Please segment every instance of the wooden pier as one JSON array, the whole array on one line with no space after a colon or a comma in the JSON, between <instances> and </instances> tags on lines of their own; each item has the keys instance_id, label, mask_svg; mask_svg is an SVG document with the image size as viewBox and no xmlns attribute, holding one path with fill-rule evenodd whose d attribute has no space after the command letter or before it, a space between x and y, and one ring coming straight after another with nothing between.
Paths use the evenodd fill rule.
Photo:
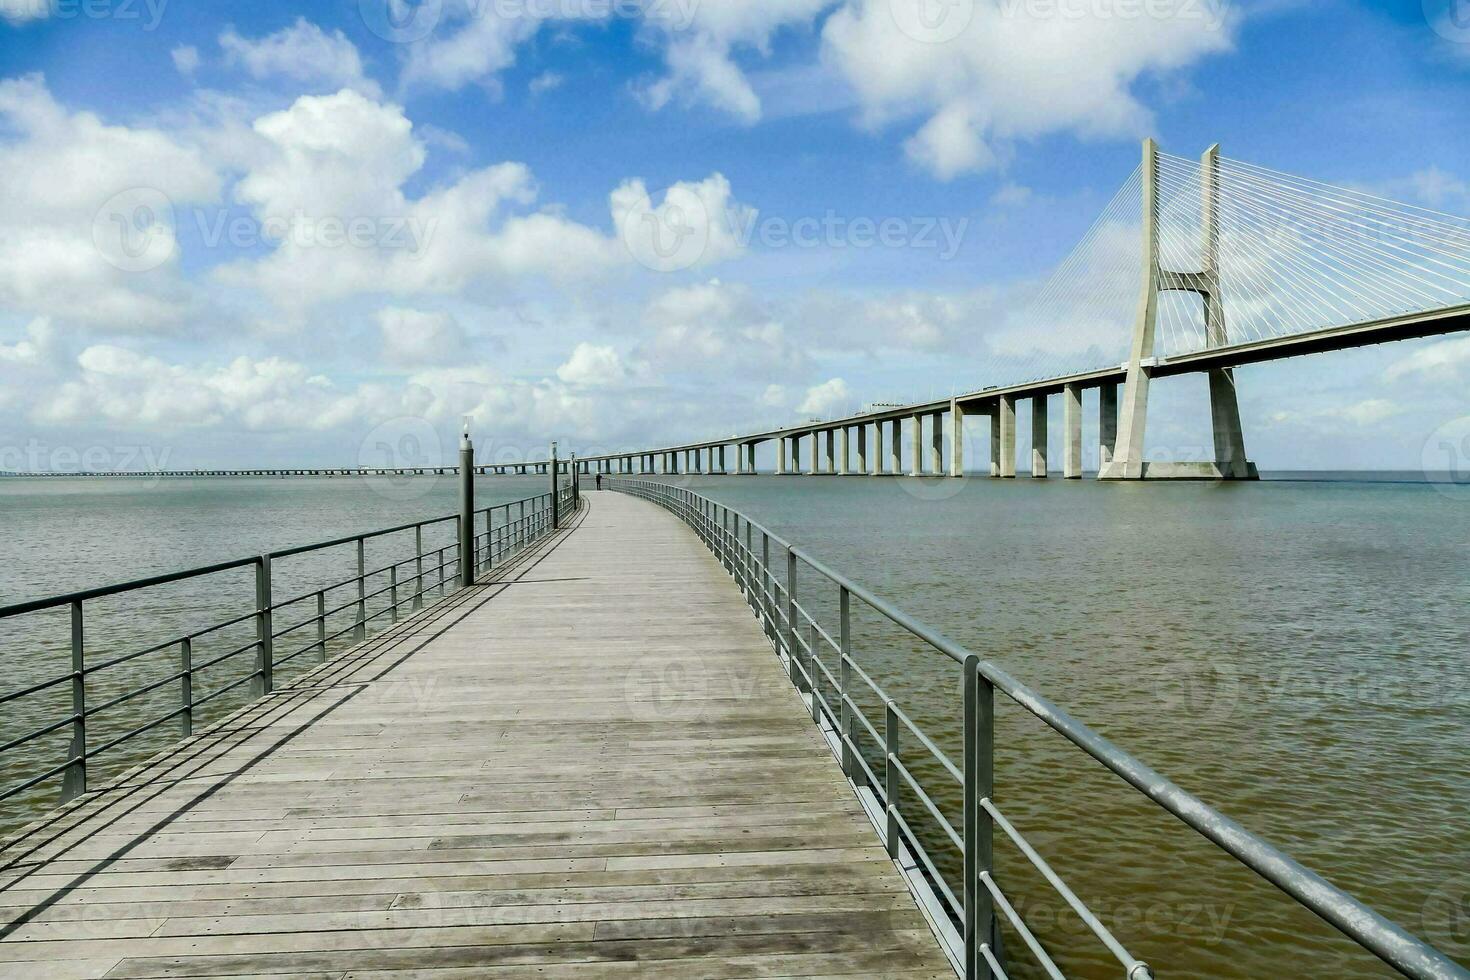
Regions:
<instances>
[{"instance_id":1,"label":"wooden pier","mask_svg":"<svg viewBox=\"0 0 1470 980\"><path fill-rule=\"evenodd\" d=\"M314 978L625 977L954 977L954 971L738 590L692 531L656 505L620 494L596 493L573 521L485 581L374 638L130 774L52 814L0 850L0 976L21 978L284 977Z\"/></svg>"}]
</instances>

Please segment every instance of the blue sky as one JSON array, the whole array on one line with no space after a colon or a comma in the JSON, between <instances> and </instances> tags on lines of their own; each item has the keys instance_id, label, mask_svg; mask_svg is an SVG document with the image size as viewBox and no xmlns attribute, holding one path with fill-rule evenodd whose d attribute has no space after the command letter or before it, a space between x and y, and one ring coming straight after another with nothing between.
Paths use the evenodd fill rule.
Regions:
<instances>
[{"instance_id":1,"label":"blue sky","mask_svg":"<svg viewBox=\"0 0 1470 980\"><path fill-rule=\"evenodd\" d=\"M1219 141L1229 156L1460 215L1470 214L1470 35L1447 0L1382 4L1261 0L950 0L966 21L956 36L917 38L903 25L918 0L624 0L608 18L609 0L428 0L396 11L433 24L409 44L383 38L383 0L231 5L137 0L0 0L0 372L0 469L64 464L68 452L108 458L139 447L173 466L355 461L386 432L413 432L447 452L463 412L498 452L535 454L550 436L587 448L700 436L998 383L1027 361L994 334L1002 307L1062 261L1136 165L1142 136L1188 158ZM1470 349L1450 338L1248 368L1239 374L1248 449L1263 467L1417 467L1430 434L1461 415ZM623 219L683 201L717 224L697 258L660 265L625 241ZM1208 441L1200 377L1161 383L1150 443L1183 450ZM136 215L141 200L158 216L140 263L96 243L110 211ZM362 220L362 240L334 248L311 238L329 219ZM836 236L797 246L776 233L802 220L840 223ZM902 231L893 245L859 246L851 222L890 220ZM1065 354L1065 327L1038 343Z\"/></svg>"}]
</instances>

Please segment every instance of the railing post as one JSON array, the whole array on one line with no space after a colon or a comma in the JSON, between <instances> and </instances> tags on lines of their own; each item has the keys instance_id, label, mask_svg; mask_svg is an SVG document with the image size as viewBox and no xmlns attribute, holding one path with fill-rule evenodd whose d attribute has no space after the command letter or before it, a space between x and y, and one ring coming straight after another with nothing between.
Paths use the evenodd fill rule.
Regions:
<instances>
[{"instance_id":1,"label":"railing post","mask_svg":"<svg viewBox=\"0 0 1470 980\"><path fill-rule=\"evenodd\" d=\"M993 791L993 684L978 672L979 657L972 654L964 661L964 814L964 932L966 977L978 980L989 980L992 972L980 951L982 945L991 946L992 955L998 952L993 948L994 926L993 899L981 882L980 874L993 872L992 847L993 822L980 801L990 799Z\"/></svg>"},{"instance_id":2,"label":"railing post","mask_svg":"<svg viewBox=\"0 0 1470 980\"><path fill-rule=\"evenodd\" d=\"M326 659L326 608L325 591L317 591L316 598L317 614L316 618L317 626L317 647L320 658L320 662L325 663Z\"/></svg>"},{"instance_id":3,"label":"railing post","mask_svg":"<svg viewBox=\"0 0 1470 980\"><path fill-rule=\"evenodd\" d=\"M180 644L181 703L180 725L181 737L190 737L193 731L193 702L192 679L193 672L192 657L192 638L184 637Z\"/></svg>"},{"instance_id":4,"label":"railing post","mask_svg":"<svg viewBox=\"0 0 1470 980\"><path fill-rule=\"evenodd\" d=\"M273 660L271 562L270 555L262 555L256 565L256 599L257 605L256 626L258 639L256 673L252 686L253 696L259 697L269 694L273 691Z\"/></svg>"},{"instance_id":5,"label":"railing post","mask_svg":"<svg viewBox=\"0 0 1470 980\"><path fill-rule=\"evenodd\" d=\"M355 642L360 643L364 642L366 635L365 543L363 537L356 538L357 560L357 597L356 610L357 616L354 632Z\"/></svg>"},{"instance_id":6,"label":"railing post","mask_svg":"<svg viewBox=\"0 0 1470 980\"><path fill-rule=\"evenodd\" d=\"M788 667L792 681L801 690L800 674L797 668L796 619L797 601L796 596L797 561L793 550L788 546L786 550L787 578L786 586L787 592L786 641L788 656Z\"/></svg>"},{"instance_id":7,"label":"railing post","mask_svg":"<svg viewBox=\"0 0 1470 980\"><path fill-rule=\"evenodd\" d=\"M807 627L807 647L805 669L806 681L810 699L811 716L814 722L820 727L820 720L821 712L818 694L820 685L817 653L818 633L815 623L809 623Z\"/></svg>"},{"instance_id":8,"label":"railing post","mask_svg":"<svg viewBox=\"0 0 1470 980\"><path fill-rule=\"evenodd\" d=\"M551 530L558 529L560 522L560 507L557 493L559 481L559 466L557 454L557 443L553 441L550 446L550 464L549 468L551 476Z\"/></svg>"},{"instance_id":9,"label":"railing post","mask_svg":"<svg viewBox=\"0 0 1470 980\"><path fill-rule=\"evenodd\" d=\"M392 609L390 615L390 622L394 623L398 622L399 609L398 578L398 566L395 564L390 566L390 597L392 604Z\"/></svg>"},{"instance_id":10,"label":"railing post","mask_svg":"<svg viewBox=\"0 0 1470 980\"><path fill-rule=\"evenodd\" d=\"M763 622L763 628L768 638L775 644L777 636L775 624L772 591L772 578L770 570L770 535L763 527L762 532L761 587L761 611Z\"/></svg>"},{"instance_id":11,"label":"railing post","mask_svg":"<svg viewBox=\"0 0 1470 980\"><path fill-rule=\"evenodd\" d=\"M83 609L81 601L73 601L70 607L71 624L72 696L72 736L68 752L69 765L64 771L61 799L65 802L85 793L87 789L87 760L84 640Z\"/></svg>"},{"instance_id":12,"label":"railing post","mask_svg":"<svg viewBox=\"0 0 1470 980\"><path fill-rule=\"evenodd\" d=\"M486 510L486 534L485 555L484 566L487 571L494 567L494 560L493 507Z\"/></svg>"},{"instance_id":13,"label":"railing post","mask_svg":"<svg viewBox=\"0 0 1470 980\"><path fill-rule=\"evenodd\" d=\"M446 593L445 556L446 552L446 548L439 548L437 554L436 564L438 568L438 586L440 597L443 598Z\"/></svg>"},{"instance_id":14,"label":"railing post","mask_svg":"<svg viewBox=\"0 0 1470 980\"><path fill-rule=\"evenodd\" d=\"M853 778L854 768L852 752L853 730L852 710L850 702L851 680L850 591L842 585L839 589L839 690L842 746L842 770L849 778Z\"/></svg>"},{"instance_id":15,"label":"railing post","mask_svg":"<svg viewBox=\"0 0 1470 980\"><path fill-rule=\"evenodd\" d=\"M890 699L885 702L885 768L884 773L886 803L886 850L891 859L898 860L901 851L899 822L900 810L899 798L900 792L898 762L900 748L899 735L899 723L894 702Z\"/></svg>"},{"instance_id":16,"label":"railing post","mask_svg":"<svg viewBox=\"0 0 1470 980\"><path fill-rule=\"evenodd\" d=\"M461 588L466 588L473 584L477 576L475 545L473 446L467 427L462 436L460 451L460 511L458 529L459 553L459 584Z\"/></svg>"},{"instance_id":17,"label":"railing post","mask_svg":"<svg viewBox=\"0 0 1470 980\"><path fill-rule=\"evenodd\" d=\"M422 596L424 591L423 546L422 525L416 525L415 530L415 547L416 573L412 609L416 612L423 608Z\"/></svg>"}]
</instances>

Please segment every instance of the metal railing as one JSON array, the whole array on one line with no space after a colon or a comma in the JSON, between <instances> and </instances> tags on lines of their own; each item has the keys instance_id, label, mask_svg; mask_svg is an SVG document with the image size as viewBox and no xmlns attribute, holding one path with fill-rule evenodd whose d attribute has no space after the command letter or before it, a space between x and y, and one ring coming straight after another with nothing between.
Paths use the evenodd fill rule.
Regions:
<instances>
[{"instance_id":1,"label":"metal railing","mask_svg":"<svg viewBox=\"0 0 1470 980\"><path fill-rule=\"evenodd\" d=\"M71 733L65 759L0 789L3 802L60 777L62 802L87 792L89 765L99 757L178 718L180 738L193 735L196 712L249 684L249 701L271 694L278 670L309 655L324 663L332 645L356 644L461 588L460 515L420 521L190 569L0 607L0 621L10 622L28 614L69 611L71 670L0 695L0 712L14 717L17 703L49 693L70 690L70 711L53 721L0 743L0 759L52 734ZM208 577L239 570L253 571L253 597L239 614L137 649L97 660L87 657L87 604L120 596L142 606L158 605L152 588L190 582L203 589ZM554 528L552 491L536 496L469 512L484 531L475 535L470 581L545 535ZM274 597L273 563L349 546L355 550L355 574L279 599ZM89 741L89 728L100 715L177 684L177 705L97 744ZM194 681L202 674L253 652L251 669L198 697ZM142 682L98 701L93 696L98 680L126 664L151 675ZM367 544L412 534L412 554L369 568L367 562ZM202 639L226 637L231 629L247 630L254 626L250 639L196 660L195 649ZM567 514L577 509L577 487L573 483L557 490L560 513ZM171 653L177 653L176 668L158 675L157 663L146 659ZM443 542L425 547L425 532L437 533Z\"/></svg>"},{"instance_id":2,"label":"metal railing","mask_svg":"<svg viewBox=\"0 0 1470 980\"><path fill-rule=\"evenodd\" d=\"M997 833L1026 859L1119 964L1126 980L1151 980L1152 974L1076 895L993 800L995 695L997 690L1151 800L1404 975L1425 980L1470 980L1470 972L1143 764L990 661L983 659L859 586L743 514L688 489L656 481L611 478L604 485L663 506L693 528L740 587L775 650L869 812L890 856L900 865L963 978L1006 978L1000 923L1003 918L1048 977L1064 976L997 882L992 854ZM855 660L852 622L855 601L954 663L962 679L963 758L958 765ZM963 794L961 825L958 829L916 776L915 752L930 758ZM963 858L959 889L953 888L942 868L945 856L932 854L916 824L923 822ZM813 611L823 587L835 592L836 624L829 630ZM862 711L862 700L874 700L884 708L877 723ZM818 576L816 586L801 582L802 567ZM836 657L836 674L823 660Z\"/></svg>"}]
</instances>

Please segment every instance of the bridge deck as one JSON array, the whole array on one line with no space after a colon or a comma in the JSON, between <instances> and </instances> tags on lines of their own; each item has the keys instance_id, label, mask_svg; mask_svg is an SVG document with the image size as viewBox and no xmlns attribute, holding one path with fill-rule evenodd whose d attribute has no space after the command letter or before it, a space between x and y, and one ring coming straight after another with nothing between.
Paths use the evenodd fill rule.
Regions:
<instances>
[{"instance_id":1,"label":"bridge deck","mask_svg":"<svg viewBox=\"0 0 1470 980\"><path fill-rule=\"evenodd\" d=\"M0 852L0 976L11 977L606 977L944 977L954 974L739 595L690 530L650 503L601 492L571 531L547 540L492 582L466 591L356 649L127 777L49 817Z\"/></svg>"}]
</instances>

